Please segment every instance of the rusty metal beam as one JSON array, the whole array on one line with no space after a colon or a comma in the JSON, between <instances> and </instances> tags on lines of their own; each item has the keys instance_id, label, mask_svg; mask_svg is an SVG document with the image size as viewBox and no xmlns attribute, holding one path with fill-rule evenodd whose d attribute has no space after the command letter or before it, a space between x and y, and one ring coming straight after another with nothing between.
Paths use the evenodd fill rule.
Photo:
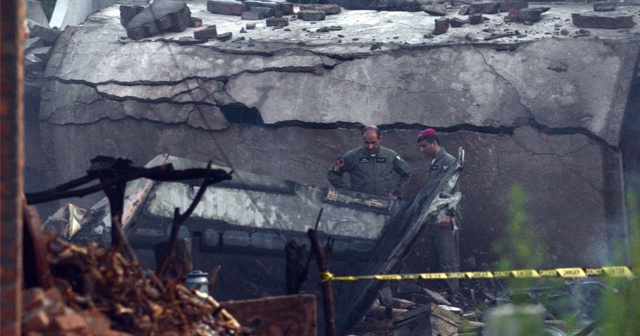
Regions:
<instances>
[{"instance_id":1,"label":"rusty metal beam","mask_svg":"<svg viewBox=\"0 0 640 336\"><path fill-rule=\"evenodd\" d=\"M23 70L24 54L23 45L25 37L25 7L24 0L0 1L0 163L0 334L9 336L20 335L22 300L21 296L22 278L22 206L24 154L23 143L24 126L23 121Z\"/></svg>"}]
</instances>

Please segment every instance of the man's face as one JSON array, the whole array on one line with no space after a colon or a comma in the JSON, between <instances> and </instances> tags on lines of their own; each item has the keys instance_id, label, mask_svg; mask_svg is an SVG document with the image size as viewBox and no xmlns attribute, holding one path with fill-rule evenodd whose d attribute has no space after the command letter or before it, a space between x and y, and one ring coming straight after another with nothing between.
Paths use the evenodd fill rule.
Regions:
<instances>
[{"instance_id":1,"label":"man's face","mask_svg":"<svg viewBox=\"0 0 640 336\"><path fill-rule=\"evenodd\" d=\"M434 158L437 153L436 142L429 143L425 138L418 143L419 145L420 152L421 152L428 158Z\"/></svg>"},{"instance_id":2,"label":"man's face","mask_svg":"<svg viewBox=\"0 0 640 336\"><path fill-rule=\"evenodd\" d=\"M377 136L375 131L371 130L364 132L363 137L364 147L370 155L371 154L377 154L380 148L380 145L382 138Z\"/></svg>"}]
</instances>

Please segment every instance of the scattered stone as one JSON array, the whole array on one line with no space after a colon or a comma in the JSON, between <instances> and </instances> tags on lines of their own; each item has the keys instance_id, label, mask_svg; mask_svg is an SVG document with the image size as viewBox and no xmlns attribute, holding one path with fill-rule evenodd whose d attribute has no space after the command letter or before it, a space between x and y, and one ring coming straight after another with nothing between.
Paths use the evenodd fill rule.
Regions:
<instances>
[{"instance_id":1,"label":"scattered stone","mask_svg":"<svg viewBox=\"0 0 640 336\"><path fill-rule=\"evenodd\" d=\"M428 33L422 36L427 39L431 39L434 38L434 35L430 33Z\"/></svg>"},{"instance_id":2,"label":"scattered stone","mask_svg":"<svg viewBox=\"0 0 640 336\"><path fill-rule=\"evenodd\" d=\"M266 23L267 27L281 27L288 26L289 22L288 18L268 18L267 20L266 18Z\"/></svg>"},{"instance_id":3,"label":"scattered stone","mask_svg":"<svg viewBox=\"0 0 640 336\"><path fill-rule=\"evenodd\" d=\"M499 12L499 7L500 9L501 3L499 2L486 2L482 3L474 3L470 5L469 4L469 9L468 14L482 13L483 14L495 14Z\"/></svg>"},{"instance_id":4,"label":"scattered stone","mask_svg":"<svg viewBox=\"0 0 640 336\"><path fill-rule=\"evenodd\" d=\"M221 41L227 41L231 39L232 37L232 33L230 32L224 32L226 33L218 34L215 37L215 38Z\"/></svg>"},{"instance_id":5,"label":"scattered stone","mask_svg":"<svg viewBox=\"0 0 640 336\"><path fill-rule=\"evenodd\" d=\"M468 15L469 13L469 6L462 6L458 12L459 15Z\"/></svg>"},{"instance_id":6,"label":"scattered stone","mask_svg":"<svg viewBox=\"0 0 640 336\"><path fill-rule=\"evenodd\" d=\"M27 20L28 25L29 29L29 37L40 37L45 45L50 46L54 45L59 36L62 32L56 27L52 28L48 28L38 24L32 20Z\"/></svg>"},{"instance_id":7,"label":"scattered stone","mask_svg":"<svg viewBox=\"0 0 640 336\"><path fill-rule=\"evenodd\" d=\"M466 40L470 42L475 42L476 40L471 33L469 33L465 35L465 40Z\"/></svg>"},{"instance_id":8,"label":"scattered stone","mask_svg":"<svg viewBox=\"0 0 640 336\"><path fill-rule=\"evenodd\" d=\"M432 16L445 16L447 13L446 7L443 5L434 4L432 5L424 5L422 6L422 10L426 13Z\"/></svg>"},{"instance_id":9,"label":"scattered stone","mask_svg":"<svg viewBox=\"0 0 640 336\"><path fill-rule=\"evenodd\" d=\"M300 10L312 10L321 11L325 12L326 15L332 15L339 14L341 11L340 6L333 4L324 4L320 5L312 4L301 4L300 6Z\"/></svg>"},{"instance_id":10,"label":"scattered stone","mask_svg":"<svg viewBox=\"0 0 640 336\"><path fill-rule=\"evenodd\" d=\"M341 31L342 29L342 27L340 26L329 26L329 29L332 31Z\"/></svg>"},{"instance_id":11,"label":"scattered stone","mask_svg":"<svg viewBox=\"0 0 640 336\"><path fill-rule=\"evenodd\" d=\"M191 19L191 13L189 7L183 1L156 1L147 6L128 23L126 27L127 35L130 39L138 40L145 37L151 36L162 31L168 31L179 32L183 31L189 26Z\"/></svg>"},{"instance_id":12,"label":"scattered stone","mask_svg":"<svg viewBox=\"0 0 640 336\"><path fill-rule=\"evenodd\" d=\"M584 29L580 29L575 33L575 37L583 37L590 36L590 31Z\"/></svg>"},{"instance_id":13,"label":"scattered stone","mask_svg":"<svg viewBox=\"0 0 640 336\"><path fill-rule=\"evenodd\" d=\"M616 11L617 9L617 4L616 2L604 3L595 3L594 1L593 6L593 10L596 12L603 12Z\"/></svg>"},{"instance_id":14,"label":"scattered stone","mask_svg":"<svg viewBox=\"0 0 640 336\"><path fill-rule=\"evenodd\" d=\"M226 1L208 0L207 3L207 9L209 12L226 15L236 15L240 16L244 12L247 10L247 6L242 3Z\"/></svg>"},{"instance_id":15,"label":"scattered stone","mask_svg":"<svg viewBox=\"0 0 640 336\"><path fill-rule=\"evenodd\" d=\"M256 28L256 23L247 23L246 25L246 29L248 30L252 30Z\"/></svg>"},{"instance_id":16,"label":"scattered stone","mask_svg":"<svg viewBox=\"0 0 640 336\"><path fill-rule=\"evenodd\" d=\"M144 9L144 6L134 5L122 5L119 7L120 13L120 21L123 27L126 27L129 22L138 14Z\"/></svg>"},{"instance_id":17,"label":"scattered stone","mask_svg":"<svg viewBox=\"0 0 640 336\"><path fill-rule=\"evenodd\" d=\"M470 15L468 20L469 24L474 25L480 24L484 22L484 18L481 13L475 13Z\"/></svg>"},{"instance_id":18,"label":"scattered stone","mask_svg":"<svg viewBox=\"0 0 640 336\"><path fill-rule=\"evenodd\" d=\"M318 21L325 20L326 16L325 12L321 11L311 10L301 10L299 11L298 12L298 18L303 20L306 21Z\"/></svg>"},{"instance_id":19,"label":"scattered stone","mask_svg":"<svg viewBox=\"0 0 640 336\"><path fill-rule=\"evenodd\" d=\"M435 22L435 27L433 33L433 35L440 35L446 33L450 25L449 20L450 19L436 19Z\"/></svg>"},{"instance_id":20,"label":"scattered stone","mask_svg":"<svg viewBox=\"0 0 640 336\"><path fill-rule=\"evenodd\" d=\"M246 11L241 14L241 19L244 20L261 20L265 18L264 13L257 11Z\"/></svg>"},{"instance_id":21,"label":"scattered stone","mask_svg":"<svg viewBox=\"0 0 640 336\"><path fill-rule=\"evenodd\" d=\"M274 11L274 17L278 18L282 18L284 14L283 13L281 10L276 10L278 11Z\"/></svg>"},{"instance_id":22,"label":"scattered stone","mask_svg":"<svg viewBox=\"0 0 640 336\"><path fill-rule=\"evenodd\" d=\"M287 31L291 31L291 29L289 28L285 28L282 30Z\"/></svg>"},{"instance_id":23,"label":"scattered stone","mask_svg":"<svg viewBox=\"0 0 640 336\"><path fill-rule=\"evenodd\" d=\"M240 33L247 33L244 27L242 29L241 27Z\"/></svg>"},{"instance_id":24,"label":"scattered stone","mask_svg":"<svg viewBox=\"0 0 640 336\"><path fill-rule=\"evenodd\" d=\"M371 51L379 49L383 46L383 43L379 42L375 42L377 43L373 43L370 48Z\"/></svg>"},{"instance_id":25,"label":"scattered stone","mask_svg":"<svg viewBox=\"0 0 640 336\"><path fill-rule=\"evenodd\" d=\"M194 37L195 39L204 40L212 38L214 38L217 36L217 32L215 24L211 26L198 30L194 31Z\"/></svg>"},{"instance_id":26,"label":"scattered stone","mask_svg":"<svg viewBox=\"0 0 640 336\"><path fill-rule=\"evenodd\" d=\"M246 10L251 10L256 7L265 7L269 8L273 11L274 15L276 11L281 11L283 15L290 15L294 14L293 9L293 3L282 2L262 1L244 1L244 5L246 6Z\"/></svg>"},{"instance_id":27,"label":"scattered stone","mask_svg":"<svg viewBox=\"0 0 640 336\"><path fill-rule=\"evenodd\" d=\"M317 28L316 32L323 33L329 32L330 31L329 27L322 27L318 29Z\"/></svg>"},{"instance_id":28,"label":"scattered stone","mask_svg":"<svg viewBox=\"0 0 640 336\"><path fill-rule=\"evenodd\" d=\"M29 53L32 54L45 62L49 60L53 47L49 46L45 46L47 47L41 47L32 49Z\"/></svg>"},{"instance_id":29,"label":"scattered stone","mask_svg":"<svg viewBox=\"0 0 640 336\"><path fill-rule=\"evenodd\" d=\"M572 23L578 27L585 28L614 29L629 28L634 28L633 16L612 15L602 14L603 13L598 14L594 13L572 13Z\"/></svg>"},{"instance_id":30,"label":"scattered stone","mask_svg":"<svg viewBox=\"0 0 640 336\"><path fill-rule=\"evenodd\" d=\"M370 9L381 11L401 11L416 12L421 10L421 5L420 1L416 0L374 0L371 4L369 8Z\"/></svg>"},{"instance_id":31,"label":"scattered stone","mask_svg":"<svg viewBox=\"0 0 640 336\"><path fill-rule=\"evenodd\" d=\"M504 2L501 2L500 5L500 9L499 7L500 12L507 12L511 10L512 9L520 10L521 9L528 8L529 2L527 1L508 1Z\"/></svg>"},{"instance_id":32,"label":"scattered stone","mask_svg":"<svg viewBox=\"0 0 640 336\"><path fill-rule=\"evenodd\" d=\"M278 8L277 10L281 11L283 15L293 15L294 13L294 7L293 3L285 2L281 2L279 3L278 4Z\"/></svg>"},{"instance_id":33,"label":"scattered stone","mask_svg":"<svg viewBox=\"0 0 640 336\"><path fill-rule=\"evenodd\" d=\"M194 28L198 28L202 26L203 25L203 21L201 18L191 17L191 18L190 22L189 27Z\"/></svg>"},{"instance_id":34,"label":"scattered stone","mask_svg":"<svg viewBox=\"0 0 640 336\"><path fill-rule=\"evenodd\" d=\"M452 18L454 19L450 19L450 26L454 28L457 28L462 26L467 23L467 20L466 20L459 18Z\"/></svg>"},{"instance_id":35,"label":"scattered stone","mask_svg":"<svg viewBox=\"0 0 640 336\"><path fill-rule=\"evenodd\" d=\"M569 35L569 31L566 29L562 29L560 32L561 35L565 36Z\"/></svg>"}]
</instances>

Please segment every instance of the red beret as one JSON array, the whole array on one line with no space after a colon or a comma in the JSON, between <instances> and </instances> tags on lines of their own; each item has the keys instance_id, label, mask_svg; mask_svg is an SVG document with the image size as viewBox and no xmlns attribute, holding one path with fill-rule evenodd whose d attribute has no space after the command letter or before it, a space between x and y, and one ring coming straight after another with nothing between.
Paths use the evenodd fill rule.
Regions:
<instances>
[{"instance_id":1,"label":"red beret","mask_svg":"<svg viewBox=\"0 0 640 336\"><path fill-rule=\"evenodd\" d=\"M422 137L423 138L431 137L436 135L436 131L432 128L427 128L419 133L417 140L420 141Z\"/></svg>"}]
</instances>

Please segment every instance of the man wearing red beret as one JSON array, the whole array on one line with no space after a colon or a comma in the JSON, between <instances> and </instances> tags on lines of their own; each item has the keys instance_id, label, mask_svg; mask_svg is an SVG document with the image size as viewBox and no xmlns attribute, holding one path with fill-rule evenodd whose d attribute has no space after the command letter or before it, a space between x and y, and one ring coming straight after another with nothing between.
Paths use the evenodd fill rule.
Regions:
<instances>
[{"instance_id":1,"label":"man wearing red beret","mask_svg":"<svg viewBox=\"0 0 640 336\"><path fill-rule=\"evenodd\" d=\"M430 252L429 253L430 263L429 267L432 272L459 272L459 256L458 233L462 217L458 208L456 211L448 214L442 222L432 224L429 228L429 232ZM440 145L440 141L435 130L431 128L428 128L419 133L417 140L420 150L430 162L430 164L426 172L426 183L443 178L449 170L453 168L456 159L451 155ZM460 294L458 279L448 279L446 281L453 298ZM458 189L456 185L454 192Z\"/></svg>"},{"instance_id":2,"label":"man wearing red beret","mask_svg":"<svg viewBox=\"0 0 640 336\"><path fill-rule=\"evenodd\" d=\"M380 145L382 138L379 128L375 126L367 126L362 129L363 146L350 151L336 161L329 169L327 176L330 183L336 188L349 190L388 197L396 199L402 196L411 176L411 170L409 164L394 151ZM392 189L392 172L400 175L396 187ZM345 172L350 174L350 186L345 182L342 177Z\"/></svg>"}]
</instances>

